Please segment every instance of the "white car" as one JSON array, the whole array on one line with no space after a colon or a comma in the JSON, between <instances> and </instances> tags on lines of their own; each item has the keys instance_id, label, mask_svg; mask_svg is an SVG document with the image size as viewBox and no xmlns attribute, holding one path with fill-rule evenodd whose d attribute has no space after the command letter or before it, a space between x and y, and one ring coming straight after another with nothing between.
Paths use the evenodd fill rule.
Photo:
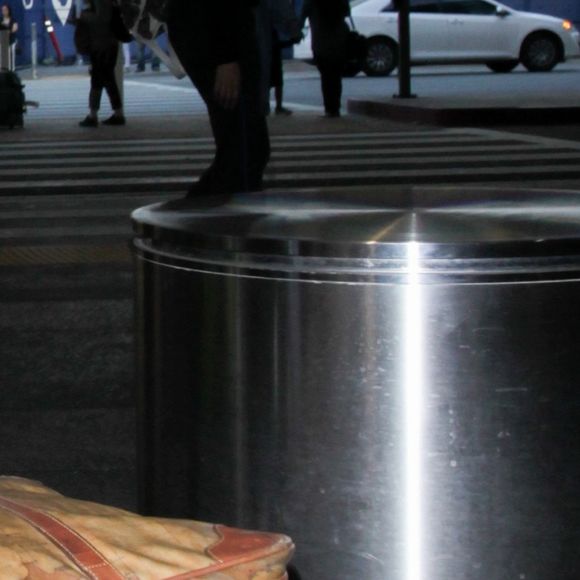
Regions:
<instances>
[{"instance_id":1,"label":"white car","mask_svg":"<svg viewBox=\"0 0 580 580\"><path fill-rule=\"evenodd\" d=\"M580 56L580 34L569 20L528 12L515 10L492 0L410 0L411 60L413 64L468 63L483 63L496 72L510 72L521 62L529 71L551 71L559 62ZM352 7L352 15L357 31L366 37L367 43L366 59L358 62L349 62L347 74L355 74L362 69L368 76L385 76L392 72L398 62L398 14L391 0L366 0ZM309 58L310 39L309 34L296 50L295 58Z\"/></svg>"}]
</instances>

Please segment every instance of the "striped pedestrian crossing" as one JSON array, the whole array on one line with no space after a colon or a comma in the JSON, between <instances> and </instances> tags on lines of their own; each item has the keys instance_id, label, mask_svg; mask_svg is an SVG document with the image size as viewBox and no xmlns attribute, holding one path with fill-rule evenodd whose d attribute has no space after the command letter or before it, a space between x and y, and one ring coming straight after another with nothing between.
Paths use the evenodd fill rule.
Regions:
<instances>
[{"instance_id":1,"label":"striped pedestrian crossing","mask_svg":"<svg viewBox=\"0 0 580 580\"><path fill-rule=\"evenodd\" d=\"M157 82L126 80L123 82L125 111L128 118L147 117L160 117L169 113L178 114L206 115L206 109L201 97L189 82L184 81L178 85L170 85ZM86 77L76 75L59 79L51 79L51 83L44 80L29 80L25 82L26 100L38 103L38 108L29 108L26 121L33 122L37 120L69 119L80 120L87 114L90 80L87 72ZM103 95L102 101L103 115L107 116L111 111L107 96Z\"/></svg>"},{"instance_id":2,"label":"striped pedestrian crossing","mask_svg":"<svg viewBox=\"0 0 580 580\"><path fill-rule=\"evenodd\" d=\"M272 141L272 157L265 175L266 188L318 187L368 185L483 183L530 182L580 179L580 143L478 129L426 129L421 131L382 132L273 136ZM207 166L213 155L213 142L208 138L186 139L164 139L63 141L59 142L35 141L0 144L0 195L116 194L173 195L183 191Z\"/></svg>"},{"instance_id":3,"label":"striped pedestrian crossing","mask_svg":"<svg viewBox=\"0 0 580 580\"><path fill-rule=\"evenodd\" d=\"M179 196L213 158L213 144L209 138L190 139L168 138L131 140L39 141L0 143L0 268L97 264L128 268L130 263L129 240L131 236L130 214L133 209L154 202ZM272 140L272 158L265 176L266 187L272 189L311 187L385 185L385 190L402 185L463 184L502 184L532 185L580 181L580 143L478 129L434 129L414 131L290 135L274 136Z\"/></svg>"},{"instance_id":4,"label":"striped pedestrian crossing","mask_svg":"<svg viewBox=\"0 0 580 580\"><path fill-rule=\"evenodd\" d=\"M202 99L191 83L186 78L180 81L164 82L165 76L153 77L148 80L131 78L125 79L123 83L124 103L125 114L131 120L142 118L158 118L168 115L180 115L207 116L207 110ZM44 80L28 80L25 84L26 101L37 103L38 107L29 107L26 122L32 123L39 120L80 120L87 114L90 80L87 72L86 76L75 75L58 79L51 79L51 83ZM323 111L321 107L288 102L294 111ZM101 114L105 117L111 113L108 97L103 93Z\"/></svg>"}]
</instances>

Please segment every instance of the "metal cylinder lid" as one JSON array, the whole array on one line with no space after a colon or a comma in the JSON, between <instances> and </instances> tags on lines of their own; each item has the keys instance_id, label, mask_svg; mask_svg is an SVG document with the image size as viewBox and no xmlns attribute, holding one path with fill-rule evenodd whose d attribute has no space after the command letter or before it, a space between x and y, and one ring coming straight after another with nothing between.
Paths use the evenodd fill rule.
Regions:
<instances>
[{"instance_id":1,"label":"metal cylinder lid","mask_svg":"<svg viewBox=\"0 0 580 580\"><path fill-rule=\"evenodd\" d=\"M397 271L404 267L410 244L416 246L423 272L440 273L461 270L483 269L487 271L540 270L561 271L580 271L580 192L564 191L461 187L411 187L389 190L381 187L306 190L172 201L137 209L132 215L136 236L136 249L184 259L208 252L216 256L255 261L254 266L266 258L282 263L302 258L308 261L341 259L345 268L357 268L354 261L371 260L382 270Z\"/></svg>"}]
</instances>

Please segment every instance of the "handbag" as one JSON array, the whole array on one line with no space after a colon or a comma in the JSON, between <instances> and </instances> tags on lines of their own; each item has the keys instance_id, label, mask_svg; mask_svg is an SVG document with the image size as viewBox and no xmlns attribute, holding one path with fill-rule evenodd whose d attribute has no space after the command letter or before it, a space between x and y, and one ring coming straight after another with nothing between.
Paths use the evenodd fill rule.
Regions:
<instances>
[{"instance_id":1,"label":"handbag","mask_svg":"<svg viewBox=\"0 0 580 580\"><path fill-rule=\"evenodd\" d=\"M346 40L346 55L343 73L344 76L354 76L360 72L363 68L367 53L367 38L358 32L355 25L354 20L350 16L350 27L347 33Z\"/></svg>"},{"instance_id":2,"label":"handbag","mask_svg":"<svg viewBox=\"0 0 580 580\"><path fill-rule=\"evenodd\" d=\"M163 48L159 43L157 38L163 31L167 17L170 0L121 0L121 10L123 14L123 20L135 40L147 46L168 68L177 78L183 78L186 74L169 40L166 44L168 49Z\"/></svg>"},{"instance_id":3,"label":"handbag","mask_svg":"<svg viewBox=\"0 0 580 580\"><path fill-rule=\"evenodd\" d=\"M350 28L348 32L346 46L347 60L350 61L354 60L358 61L362 61L366 58L367 50L367 38L358 32L355 25L354 20L350 16Z\"/></svg>"},{"instance_id":4,"label":"handbag","mask_svg":"<svg viewBox=\"0 0 580 580\"><path fill-rule=\"evenodd\" d=\"M139 580L191 580L198 578L229 580L286 580L286 565L292 554L293 544L287 536L265 532L256 532L189 520L143 517L114 507L68 498L34 481L15 477L0 477L0 578L14 580L41 579L46 580Z\"/></svg>"}]
</instances>

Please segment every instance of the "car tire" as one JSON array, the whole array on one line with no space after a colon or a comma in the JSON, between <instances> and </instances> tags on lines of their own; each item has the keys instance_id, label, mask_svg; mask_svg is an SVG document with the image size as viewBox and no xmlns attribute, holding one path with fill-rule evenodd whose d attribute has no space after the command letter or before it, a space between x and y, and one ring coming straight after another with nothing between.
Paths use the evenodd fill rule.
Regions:
<instances>
[{"instance_id":1,"label":"car tire","mask_svg":"<svg viewBox=\"0 0 580 580\"><path fill-rule=\"evenodd\" d=\"M515 60L509 60L491 61L485 64L487 67L494 72L499 73L508 73L512 71L519 63L519 61L514 59Z\"/></svg>"},{"instance_id":2,"label":"car tire","mask_svg":"<svg viewBox=\"0 0 580 580\"><path fill-rule=\"evenodd\" d=\"M398 48L395 42L391 40L382 38L370 38L367 44L367 52L363 67L365 74L372 77L387 76L395 69L398 63Z\"/></svg>"},{"instance_id":3,"label":"car tire","mask_svg":"<svg viewBox=\"0 0 580 580\"><path fill-rule=\"evenodd\" d=\"M521 51L521 61L528 71L533 72L547 72L552 70L561 60L562 48L558 38L546 33L536 33L531 35L524 41Z\"/></svg>"}]
</instances>

